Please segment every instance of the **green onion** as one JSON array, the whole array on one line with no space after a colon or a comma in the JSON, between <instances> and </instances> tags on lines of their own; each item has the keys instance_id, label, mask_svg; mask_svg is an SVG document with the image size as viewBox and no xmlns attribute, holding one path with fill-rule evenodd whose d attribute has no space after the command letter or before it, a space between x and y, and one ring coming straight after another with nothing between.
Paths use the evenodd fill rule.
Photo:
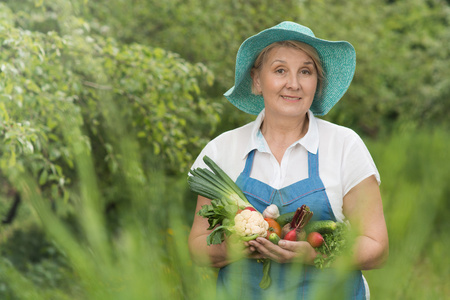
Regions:
<instances>
[{"instance_id":1,"label":"green onion","mask_svg":"<svg viewBox=\"0 0 450 300\"><path fill-rule=\"evenodd\" d=\"M204 156L203 160L212 171L204 168L197 168L190 171L191 176L188 179L188 183L192 191L202 196L212 200L217 200L221 201L223 205L233 204L239 206L241 209L252 205L248 201L244 194L232 179L211 159L207 156Z\"/></svg>"},{"instance_id":2,"label":"green onion","mask_svg":"<svg viewBox=\"0 0 450 300\"><path fill-rule=\"evenodd\" d=\"M241 190L231 178L211 159L207 156L204 156L204 161L211 169L217 175L241 198L244 202L249 203L247 199Z\"/></svg>"},{"instance_id":3,"label":"green onion","mask_svg":"<svg viewBox=\"0 0 450 300\"><path fill-rule=\"evenodd\" d=\"M197 214L208 219L209 226L208 230L214 230L207 236L207 243L208 245L221 243L225 238L225 236L229 235L233 232L234 222L234 217L239 209L252 206L248 201L244 194L232 179L213 161L209 157L205 156L204 161L211 170L204 168L198 168L191 170L188 179L188 183L191 191L212 200L210 205L203 205Z\"/></svg>"}]
</instances>

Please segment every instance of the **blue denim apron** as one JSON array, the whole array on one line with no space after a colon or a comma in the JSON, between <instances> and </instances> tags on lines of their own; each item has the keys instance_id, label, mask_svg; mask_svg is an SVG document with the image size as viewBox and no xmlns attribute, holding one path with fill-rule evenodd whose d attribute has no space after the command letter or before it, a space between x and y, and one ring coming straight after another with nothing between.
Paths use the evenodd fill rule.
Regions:
<instances>
[{"instance_id":1,"label":"blue denim apron","mask_svg":"<svg viewBox=\"0 0 450 300\"><path fill-rule=\"evenodd\" d=\"M364 282L360 271L353 271L342 281L337 282L335 270L331 269L320 270L312 266L297 263L281 264L272 261L270 272L272 283L268 289L264 290L259 287L263 272L263 264L253 259L243 259L226 266L219 270L217 285L217 295L219 299L321 299L320 294L324 289L332 287L340 287L345 295L335 299L365 299L365 293ZM258 211L263 212L265 208L271 204L275 204L280 208L280 214L294 211L304 203L312 210L314 214L311 220L332 220L336 221L323 184L319 176L318 155L308 152L308 178L297 182L278 190L260 181L250 177L255 151L254 149L248 155L244 169L236 181L250 202Z\"/></svg>"}]
</instances>

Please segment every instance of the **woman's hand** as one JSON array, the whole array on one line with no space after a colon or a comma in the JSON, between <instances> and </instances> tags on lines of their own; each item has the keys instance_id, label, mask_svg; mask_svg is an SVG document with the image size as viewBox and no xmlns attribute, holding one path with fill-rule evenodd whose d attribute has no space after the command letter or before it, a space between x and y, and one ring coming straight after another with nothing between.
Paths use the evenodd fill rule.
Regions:
<instances>
[{"instance_id":1,"label":"woman's hand","mask_svg":"<svg viewBox=\"0 0 450 300\"><path fill-rule=\"evenodd\" d=\"M232 235L226 238L222 244L226 244L227 254L227 262L230 263L234 262L243 258L259 259L264 257L257 251L255 247L251 246L249 242L243 241L236 235Z\"/></svg>"},{"instance_id":2,"label":"woman's hand","mask_svg":"<svg viewBox=\"0 0 450 300\"><path fill-rule=\"evenodd\" d=\"M198 196L196 211L193 224L191 230L188 241L188 244L192 260L197 264L203 266L210 266L220 268L245 257L253 258L257 259L262 258L261 254L257 252L255 248L250 246L248 242L244 242L235 235L226 238L225 241L220 244L210 245L208 246L206 242L207 236L212 232L208 229L209 225L207 219L200 216L197 213L203 205L211 204L210 200L202 196Z\"/></svg>"},{"instance_id":3,"label":"woman's hand","mask_svg":"<svg viewBox=\"0 0 450 300\"><path fill-rule=\"evenodd\" d=\"M251 250L256 249L253 255L257 258L268 258L275 261L279 263L298 262L308 264L314 264L314 259L317 254L313 247L308 243L304 241L294 241L280 240L278 245L273 244L272 242L264 238L257 238L256 240L248 242Z\"/></svg>"}]
</instances>

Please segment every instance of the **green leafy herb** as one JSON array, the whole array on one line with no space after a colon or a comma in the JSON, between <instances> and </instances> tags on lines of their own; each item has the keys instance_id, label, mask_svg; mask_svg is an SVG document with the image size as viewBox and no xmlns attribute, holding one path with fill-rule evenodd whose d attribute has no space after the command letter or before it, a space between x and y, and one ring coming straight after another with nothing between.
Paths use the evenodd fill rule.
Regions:
<instances>
[{"instance_id":1,"label":"green leafy herb","mask_svg":"<svg viewBox=\"0 0 450 300\"><path fill-rule=\"evenodd\" d=\"M344 223L338 222L335 230L330 233L326 233L322 234L324 239L324 243L319 247L315 249L319 252L314 261L315 266L320 269L329 268L336 258L348 251L349 244L349 231L348 226Z\"/></svg>"}]
</instances>

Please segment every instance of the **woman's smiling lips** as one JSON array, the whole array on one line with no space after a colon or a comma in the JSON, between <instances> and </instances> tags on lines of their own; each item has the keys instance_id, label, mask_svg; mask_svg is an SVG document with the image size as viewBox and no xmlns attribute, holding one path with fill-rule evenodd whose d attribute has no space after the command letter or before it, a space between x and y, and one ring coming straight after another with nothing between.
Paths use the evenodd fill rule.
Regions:
<instances>
[{"instance_id":1,"label":"woman's smiling lips","mask_svg":"<svg viewBox=\"0 0 450 300\"><path fill-rule=\"evenodd\" d=\"M284 95L281 95L281 96L284 100L293 102L298 101L302 99L301 97L296 97Z\"/></svg>"}]
</instances>

